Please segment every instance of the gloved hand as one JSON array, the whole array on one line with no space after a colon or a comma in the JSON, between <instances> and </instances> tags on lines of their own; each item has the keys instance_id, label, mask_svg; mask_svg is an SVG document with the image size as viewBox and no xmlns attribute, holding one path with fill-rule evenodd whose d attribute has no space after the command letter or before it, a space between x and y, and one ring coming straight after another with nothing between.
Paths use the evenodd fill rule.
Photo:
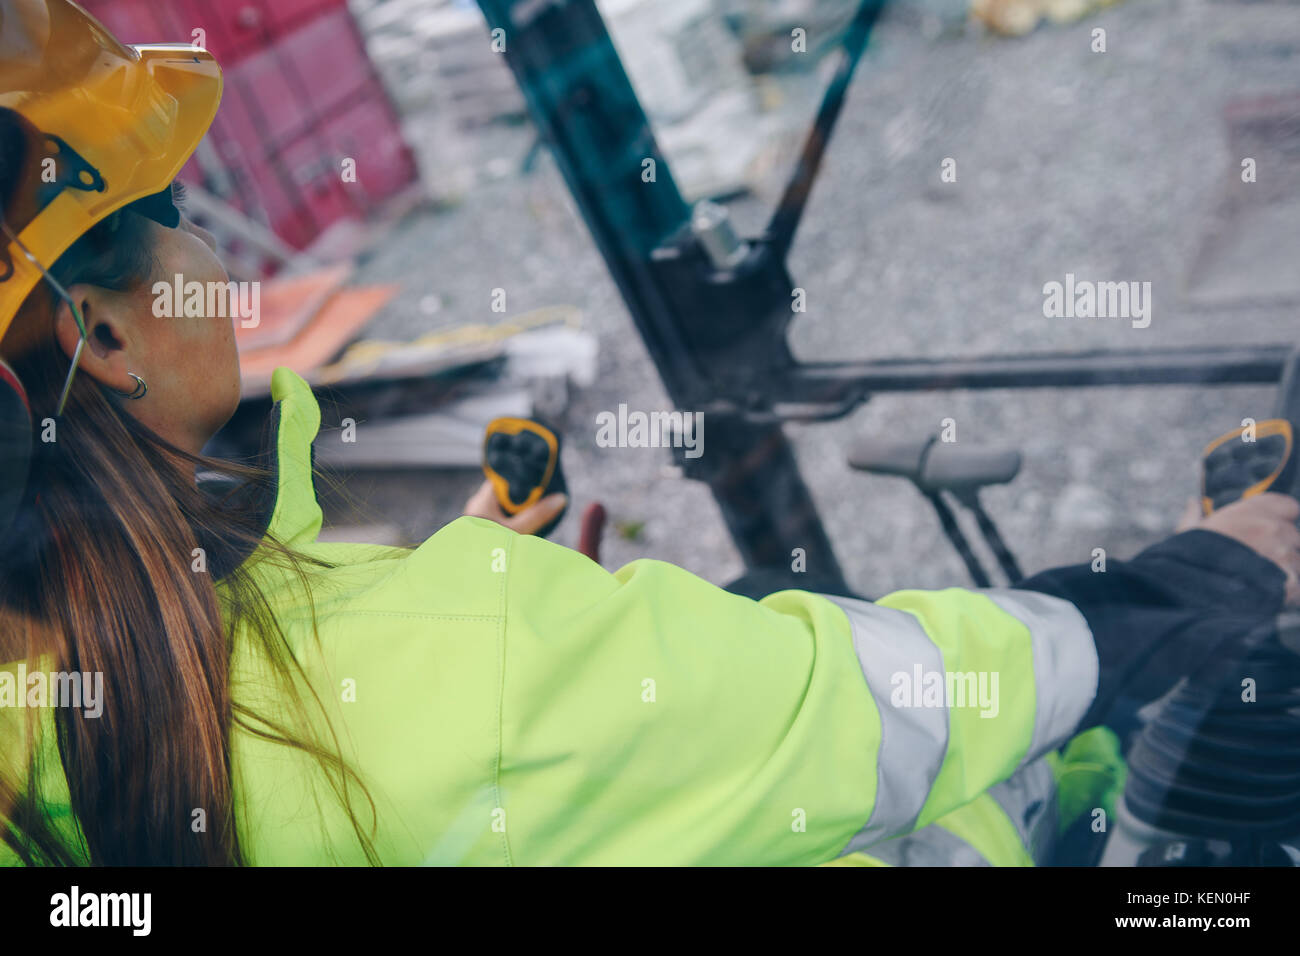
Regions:
<instances>
[{"instance_id":1,"label":"gloved hand","mask_svg":"<svg viewBox=\"0 0 1300 956\"><path fill-rule=\"evenodd\" d=\"M1190 503L1177 528L1179 532L1195 529L1217 532L1240 542L1280 567L1286 575L1286 602L1288 606L1300 606L1300 530L1295 526L1300 513L1300 502L1290 496L1272 492L1266 492L1231 503L1205 517L1197 500Z\"/></svg>"},{"instance_id":2,"label":"gloved hand","mask_svg":"<svg viewBox=\"0 0 1300 956\"><path fill-rule=\"evenodd\" d=\"M512 516L505 513L498 502L490 482L485 480L465 504L463 515L486 518L522 534L531 534L544 527L563 511L567 503L567 496L562 493L554 493L543 498Z\"/></svg>"}]
</instances>

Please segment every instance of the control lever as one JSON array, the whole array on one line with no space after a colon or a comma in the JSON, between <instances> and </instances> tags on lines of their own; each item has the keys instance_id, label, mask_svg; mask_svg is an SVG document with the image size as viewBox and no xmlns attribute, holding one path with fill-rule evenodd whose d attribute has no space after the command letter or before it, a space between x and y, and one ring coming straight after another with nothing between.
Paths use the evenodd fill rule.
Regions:
<instances>
[{"instance_id":1,"label":"control lever","mask_svg":"<svg viewBox=\"0 0 1300 956\"><path fill-rule=\"evenodd\" d=\"M901 441L870 438L859 441L849 453L850 467L879 474L889 474L908 478L935 509L943 531L958 553L977 587L990 587L993 581L972 549L943 493L947 493L972 513L981 533L1009 582L1013 583L1024 577L1020 567L979 498L979 490L986 485L1006 483L1014 479L1021 465L1021 455L1016 449L1005 447L988 448L964 446L939 441L938 436L932 435L918 441Z\"/></svg>"}]
</instances>

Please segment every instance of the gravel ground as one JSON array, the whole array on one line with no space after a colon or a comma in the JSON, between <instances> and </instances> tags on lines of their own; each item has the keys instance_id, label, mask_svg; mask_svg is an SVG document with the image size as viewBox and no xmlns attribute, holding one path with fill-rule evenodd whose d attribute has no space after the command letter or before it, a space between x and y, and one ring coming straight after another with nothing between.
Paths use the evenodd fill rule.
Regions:
<instances>
[{"instance_id":1,"label":"gravel ground","mask_svg":"<svg viewBox=\"0 0 1300 956\"><path fill-rule=\"evenodd\" d=\"M1189 271L1241 162L1230 153L1223 111L1230 101L1261 94L1300 91L1300 18L1296 4L1133 0L1073 26L1044 28L1022 40L1002 40L963 30L931 38L905 10L883 21L856 79L789 264L810 305L793 325L792 346L802 359L972 355L1035 350L1136 349L1194 344L1295 341L1296 304L1206 309L1187 302ZM904 481L850 472L843 451L856 434L920 435L953 417L960 442L1015 444L1025 463L1015 483L986 492L986 503L1027 571L1088 559L1093 547L1123 558L1169 532L1194 486L1199 448L1246 417L1267 417L1273 395L1270 388L1149 387L879 395L843 421L788 429L850 583L864 594L968 582L926 503ZM552 162L544 155L531 175L505 177L477 189L454 208L407 219L363 266L358 281L401 281L404 291L373 331L402 337L461 322L489 322L491 289L506 289L509 315L558 302L578 305L602 345L598 384L574 396L567 423L566 472L576 506L600 499L612 514L603 560L611 569L640 556L668 560L721 584L742 569L707 488L676 476L665 451L596 448L594 420L600 410L668 408L666 396L619 296ZM1151 281L1154 311L1148 329L1115 319L1045 319L1041 287L1068 272L1083 278ZM431 530L455 515L475 475L357 480L352 491L415 532ZM487 128L477 141L485 162L516 165L532 138L526 128ZM741 227L758 228L771 205L770 189L731 206ZM1300 235L1295 224L1275 237L1300 258ZM942 158L957 159L957 183L939 183ZM1107 29L1107 53L1090 52L1090 30ZM554 537L572 545L577 521L568 519Z\"/></svg>"}]
</instances>

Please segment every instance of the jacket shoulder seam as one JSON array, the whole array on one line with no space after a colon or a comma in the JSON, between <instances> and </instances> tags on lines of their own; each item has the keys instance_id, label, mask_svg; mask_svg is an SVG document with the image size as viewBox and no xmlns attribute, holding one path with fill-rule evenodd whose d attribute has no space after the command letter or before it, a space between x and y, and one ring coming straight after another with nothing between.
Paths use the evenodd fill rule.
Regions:
<instances>
[{"instance_id":1,"label":"jacket shoulder seam","mask_svg":"<svg viewBox=\"0 0 1300 956\"><path fill-rule=\"evenodd\" d=\"M400 611L360 608L330 609L330 616L377 616L394 617L449 621L469 621L490 622L499 621L505 616L501 613L493 614L450 614L431 612L407 611Z\"/></svg>"}]
</instances>

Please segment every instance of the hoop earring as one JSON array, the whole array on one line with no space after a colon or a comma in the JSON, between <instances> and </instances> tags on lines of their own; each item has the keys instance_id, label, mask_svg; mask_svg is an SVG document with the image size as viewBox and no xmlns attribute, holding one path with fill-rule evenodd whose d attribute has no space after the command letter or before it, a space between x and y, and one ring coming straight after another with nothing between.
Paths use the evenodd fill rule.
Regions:
<instances>
[{"instance_id":1,"label":"hoop earring","mask_svg":"<svg viewBox=\"0 0 1300 956\"><path fill-rule=\"evenodd\" d=\"M134 372L127 372L136 381L136 387L129 393L114 390L120 395L129 400L134 400L142 398L146 395L148 387L144 380Z\"/></svg>"}]
</instances>

